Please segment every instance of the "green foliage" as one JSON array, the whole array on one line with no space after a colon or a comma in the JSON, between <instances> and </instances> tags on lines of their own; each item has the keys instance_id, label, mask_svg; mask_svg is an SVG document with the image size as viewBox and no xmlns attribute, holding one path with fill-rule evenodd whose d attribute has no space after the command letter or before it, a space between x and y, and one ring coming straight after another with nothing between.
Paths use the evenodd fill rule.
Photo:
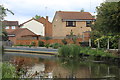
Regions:
<instances>
[{"instance_id":1,"label":"green foliage","mask_svg":"<svg viewBox=\"0 0 120 80\"><path fill-rule=\"evenodd\" d=\"M103 36L94 40L94 42L97 46L97 43L98 39L100 43L100 47L103 48L107 48L107 44L109 44L107 42L109 38L110 48L113 49L118 49L118 46L120 35L117 35L113 36L115 35L111 35L109 36Z\"/></svg>"},{"instance_id":2,"label":"green foliage","mask_svg":"<svg viewBox=\"0 0 120 80\"><path fill-rule=\"evenodd\" d=\"M39 41L38 44L39 47L44 47L44 42L43 41Z\"/></svg>"},{"instance_id":3,"label":"green foliage","mask_svg":"<svg viewBox=\"0 0 120 80\"><path fill-rule=\"evenodd\" d=\"M46 44L45 47L48 48L50 47L50 44Z\"/></svg>"},{"instance_id":4,"label":"green foliage","mask_svg":"<svg viewBox=\"0 0 120 80\"><path fill-rule=\"evenodd\" d=\"M86 54L92 56L96 56L109 57L117 57L111 53L105 52L105 50L103 49L92 49L88 47L80 47L80 53Z\"/></svg>"},{"instance_id":5,"label":"green foliage","mask_svg":"<svg viewBox=\"0 0 120 80\"><path fill-rule=\"evenodd\" d=\"M80 46L84 47L88 47L89 46L89 42L79 42Z\"/></svg>"},{"instance_id":6,"label":"green foliage","mask_svg":"<svg viewBox=\"0 0 120 80\"><path fill-rule=\"evenodd\" d=\"M4 54L4 46L2 46L4 45L0 46L0 50L3 56Z\"/></svg>"},{"instance_id":7,"label":"green foliage","mask_svg":"<svg viewBox=\"0 0 120 80\"><path fill-rule=\"evenodd\" d=\"M35 46L36 44L33 40L31 43L32 46Z\"/></svg>"},{"instance_id":8,"label":"green foliage","mask_svg":"<svg viewBox=\"0 0 120 80\"><path fill-rule=\"evenodd\" d=\"M34 18L37 19L41 18L41 16L37 15L36 14Z\"/></svg>"},{"instance_id":9,"label":"green foliage","mask_svg":"<svg viewBox=\"0 0 120 80\"><path fill-rule=\"evenodd\" d=\"M60 56L65 57L78 57L79 53L80 53L80 49L79 46L78 46L74 44L69 44L71 45L64 45L60 48L59 49L58 51Z\"/></svg>"},{"instance_id":10,"label":"green foliage","mask_svg":"<svg viewBox=\"0 0 120 80\"><path fill-rule=\"evenodd\" d=\"M56 49L62 46L62 45L58 43L54 43L50 45L52 48Z\"/></svg>"},{"instance_id":11,"label":"green foliage","mask_svg":"<svg viewBox=\"0 0 120 80\"><path fill-rule=\"evenodd\" d=\"M3 31L2 34L2 41L7 41L8 40L8 36L6 31Z\"/></svg>"},{"instance_id":12,"label":"green foliage","mask_svg":"<svg viewBox=\"0 0 120 80\"><path fill-rule=\"evenodd\" d=\"M6 8L2 5L0 5L0 21L4 20L4 17L7 16L7 12L9 12L14 15L14 13L10 10ZM2 24L2 32L0 34L3 34L1 35L0 36L1 37L2 37L3 42L4 41L7 41L8 39L7 33L6 32L3 27L4 24ZM1 24L3 22L0 22L0 26ZM1 28L0 27L0 29L1 29Z\"/></svg>"},{"instance_id":13,"label":"green foliage","mask_svg":"<svg viewBox=\"0 0 120 80\"><path fill-rule=\"evenodd\" d=\"M3 20L6 15L7 17L7 12L9 12L14 15L14 13L10 10L6 8L2 5L0 5L0 10L2 14L1 15L1 16ZM0 20L1 22L1 18Z\"/></svg>"},{"instance_id":14,"label":"green foliage","mask_svg":"<svg viewBox=\"0 0 120 80\"><path fill-rule=\"evenodd\" d=\"M14 71L16 71L15 67L11 64L7 62L4 62L2 65L2 78L17 78L16 72Z\"/></svg>"},{"instance_id":15,"label":"green foliage","mask_svg":"<svg viewBox=\"0 0 120 80\"><path fill-rule=\"evenodd\" d=\"M84 12L84 11L83 7L80 11L80 12Z\"/></svg>"},{"instance_id":16,"label":"green foliage","mask_svg":"<svg viewBox=\"0 0 120 80\"><path fill-rule=\"evenodd\" d=\"M103 3L98 7L97 8L97 19L94 26L94 29L100 32L101 33L105 34L112 33L116 33L114 34L119 33L120 29L119 26L120 28L120 23L119 25L120 19L120 9L119 5L120 7L120 2L105 2L107 3Z\"/></svg>"},{"instance_id":17,"label":"green foliage","mask_svg":"<svg viewBox=\"0 0 120 80\"><path fill-rule=\"evenodd\" d=\"M64 39L63 38L62 42L65 46L67 43L68 42Z\"/></svg>"}]
</instances>

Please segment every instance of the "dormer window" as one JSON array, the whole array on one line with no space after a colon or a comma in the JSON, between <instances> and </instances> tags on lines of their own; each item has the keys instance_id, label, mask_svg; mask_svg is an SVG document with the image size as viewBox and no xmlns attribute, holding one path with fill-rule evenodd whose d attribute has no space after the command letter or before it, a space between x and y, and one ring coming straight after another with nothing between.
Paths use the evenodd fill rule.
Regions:
<instances>
[{"instance_id":1,"label":"dormer window","mask_svg":"<svg viewBox=\"0 0 120 80\"><path fill-rule=\"evenodd\" d=\"M9 29L9 26L6 26L5 29Z\"/></svg>"},{"instance_id":2,"label":"dormer window","mask_svg":"<svg viewBox=\"0 0 120 80\"><path fill-rule=\"evenodd\" d=\"M11 26L12 29L15 29L15 26Z\"/></svg>"},{"instance_id":3,"label":"dormer window","mask_svg":"<svg viewBox=\"0 0 120 80\"><path fill-rule=\"evenodd\" d=\"M76 21L66 21L66 27L76 27Z\"/></svg>"}]
</instances>

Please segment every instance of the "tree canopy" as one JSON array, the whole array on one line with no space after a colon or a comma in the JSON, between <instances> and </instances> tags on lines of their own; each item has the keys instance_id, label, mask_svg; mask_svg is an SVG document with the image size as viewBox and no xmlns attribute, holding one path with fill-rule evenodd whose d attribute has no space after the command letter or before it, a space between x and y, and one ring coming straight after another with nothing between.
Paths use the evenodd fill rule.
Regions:
<instances>
[{"instance_id":1,"label":"tree canopy","mask_svg":"<svg viewBox=\"0 0 120 80\"><path fill-rule=\"evenodd\" d=\"M9 12L14 15L14 13L10 10L7 8L6 8L2 5L0 5L0 20L3 20L6 15L7 17L7 12Z\"/></svg>"},{"instance_id":2,"label":"tree canopy","mask_svg":"<svg viewBox=\"0 0 120 80\"><path fill-rule=\"evenodd\" d=\"M7 16L7 12L9 12L14 15L14 13L10 10L6 8L2 5L0 5L0 40L6 41L7 40L8 40L7 32L5 31L3 27L4 25L2 22L3 19L4 21L4 17Z\"/></svg>"},{"instance_id":3,"label":"tree canopy","mask_svg":"<svg viewBox=\"0 0 120 80\"><path fill-rule=\"evenodd\" d=\"M41 16L37 15L36 14L34 18L37 19L41 18Z\"/></svg>"},{"instance_id":4,"label":"tree canopy","mask_svg":"<svg viewBox=\"0 0 120 80\"><path fill-rule=\"evenodd\" d=\"M115 34L113 33L117 34L115 33L119 34L120 32L120 2L104 2L106 3L102 3L99 7L95 8L97 9L97 17L94 27L93 25L93 29L99 31L99 32L105 34L103 35L110 33L111 33Z\"/></svg>"}]
</instances>

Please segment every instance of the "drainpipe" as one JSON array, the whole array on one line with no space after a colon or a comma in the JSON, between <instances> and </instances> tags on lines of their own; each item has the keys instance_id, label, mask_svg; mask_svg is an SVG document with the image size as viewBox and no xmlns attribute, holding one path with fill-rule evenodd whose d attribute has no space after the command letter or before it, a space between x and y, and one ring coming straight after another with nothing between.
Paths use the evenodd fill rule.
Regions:
<instances>
[{"instance_id":1,"label":"drainpipe","mask_svg":"<svg viewBox=\"0 0 120 80\"><path fill-rule=\"evenodd\" d=\"M48 27L48 16L46 16L45 25L45 36L49 36L47 35Z\"/></svg>"}]
</instances>

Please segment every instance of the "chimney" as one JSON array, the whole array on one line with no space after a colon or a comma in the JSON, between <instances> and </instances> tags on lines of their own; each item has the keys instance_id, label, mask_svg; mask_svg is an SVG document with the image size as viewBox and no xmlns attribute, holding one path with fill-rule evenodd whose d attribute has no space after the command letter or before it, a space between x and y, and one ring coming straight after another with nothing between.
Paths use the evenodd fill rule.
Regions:
<instances>
[{"instance_id":1,"label":"chimney","mask_svg":"<svg viewBox=\"0 0 120 80\"><path fill-rule=\"evenodd\" d=\"M48 21L48 16L46 16L46 20Z\"/></svg>"}]
</instances>

